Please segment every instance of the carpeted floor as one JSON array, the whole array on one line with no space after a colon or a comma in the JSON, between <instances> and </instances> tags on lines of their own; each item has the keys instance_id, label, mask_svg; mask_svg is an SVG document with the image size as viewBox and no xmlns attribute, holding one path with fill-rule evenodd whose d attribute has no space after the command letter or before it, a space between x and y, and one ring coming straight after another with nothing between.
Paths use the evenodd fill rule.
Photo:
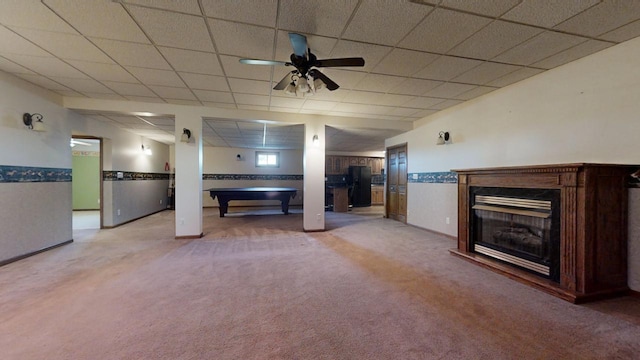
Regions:
<instances>
[{"instance_id":1,"label":"carpeted floor","mask_svg":"<svg viewBox=\"0 0 640 360\"><path fill-rule=\"evenodd\" d=\"M571 304L449 255L448 250L456 245L453 240L381 217L377 212L326 213L328 232L302 232L302 215L298 210L287 216L266 211L248 211L219 218L217 209L205 209L205 237L197 240L174 240L174 213L168 210L114 229L76 231L74 243L8 265L0 268L0 359L638 359L640 355L640 298L627 297L584 305Z\"/></svg>"}]
</instances>

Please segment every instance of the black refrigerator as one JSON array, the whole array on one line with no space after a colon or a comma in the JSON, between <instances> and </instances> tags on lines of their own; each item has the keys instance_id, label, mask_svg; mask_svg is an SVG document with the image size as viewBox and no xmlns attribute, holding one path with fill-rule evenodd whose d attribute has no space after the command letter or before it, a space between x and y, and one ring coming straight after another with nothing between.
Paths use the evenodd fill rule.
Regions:
<instances>
[{"instance_id":1,"label":"black refrigerator","mask_svg":"<svg viewBox=\"0 0 640 360\"><path fill-rule=\"evenodd\" d=\"M353 207L366 207L371 206L371 168L368 166L349 166L349 177L351 192L350 197L351 203Z\"/></svg>"}]
</instances>

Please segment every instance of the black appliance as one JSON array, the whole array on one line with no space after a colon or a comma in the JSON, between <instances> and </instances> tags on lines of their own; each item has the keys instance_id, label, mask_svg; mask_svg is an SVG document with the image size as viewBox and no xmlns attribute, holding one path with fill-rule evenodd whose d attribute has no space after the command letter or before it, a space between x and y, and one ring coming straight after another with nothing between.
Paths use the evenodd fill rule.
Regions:
<instances>
[{"instance_id":1,"label":"black appliance","mask_svg":"<svg viewBox=\"0 0 640 360\"><path fill-rule=\"evenodd\" d=\"M371 206L371 167L367 166L350 166L348 170L350 186L352 186L352 191L350 195L351 203L353 207L366 207Z\"/></svg>"}]
</instances>

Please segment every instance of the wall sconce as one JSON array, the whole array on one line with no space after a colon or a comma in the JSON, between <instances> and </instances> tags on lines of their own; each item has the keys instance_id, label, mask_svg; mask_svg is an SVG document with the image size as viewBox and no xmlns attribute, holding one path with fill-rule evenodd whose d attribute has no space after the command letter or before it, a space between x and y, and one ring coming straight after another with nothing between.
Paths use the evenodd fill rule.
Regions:
<instances>
[{"instance_id":1,"label":"wall sconce","mask_svg":"<svg viewBox=\"0 0 640 360\"><path fill-rule=\"evenodd\" d=\"M41 132L45 131L44 123L42 121L43 117L41 114L37 113L31 114L27 113L23 113L23 122L28 128L32 130Z\"/></svg>"},{"instance_id":2,"label":"wall sconce","mask_svg":"<svg viewBox=\"0 0 640 360\"><path fill-rule=\"evenodd\" d=\"M436 145L444 145L450 142L450 136L449 132L440 131L439 134Z\"/></svg>"},{"instance_id":3,"label":"wall sconce","mask_svg":"<svg viewBox=\"0 0 640 360\"><path fill-rule=\"evenodd\" d=\"M189 143L191 139L191 132L189 129L185 128L183 128L183 132L181 136L181 142Z\"/></svg>"},{"instance_id":4,"label":"wall sconce","mask_svg":"<svg viewBox=\"0 0 640 360\"><path fill-rule=\"evenodd\" d=\"M312 140L313 146L318 147L319 145L319 138L317 134L313 136Z\"/></svg>"},{"instance_id":5,"label":"wall sconce","mask_svg":"<svg viewBox=\"0 0 640 360\"><path fill-rule=\"evenodd\" d=\"M152 151L150 147L147 144L146 148L143 144L141 147L142 151L145 155L150 155L148 156L152 155Z\"/></svg>"},{"instance_id":6,"label":"wall sconce","mask_svg":"<svg viewBox=\"0 0 640 360\"><path fill-rule=\"evenodd\" d=\"M244 160L242 156L240 155L242 154L237 154L236 156L236 160L239 161L240 161Z\"/></svg>"}]
</instances>

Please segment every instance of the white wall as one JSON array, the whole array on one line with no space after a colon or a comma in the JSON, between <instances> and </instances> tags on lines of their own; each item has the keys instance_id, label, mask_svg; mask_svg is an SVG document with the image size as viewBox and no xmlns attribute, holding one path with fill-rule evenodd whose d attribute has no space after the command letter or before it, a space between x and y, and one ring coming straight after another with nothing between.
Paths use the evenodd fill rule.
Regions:
<instances>
[{"instance_id":1,"label":"white wall","mask_svg":"<svg viewBox=\"0 0 640 360\"><path fill-rule=\"evenodd\" d=\"M640 164L638 145L640 102L640 68L637 61L640 56L640 37L582 59L549 71L421 120L416 129L386 141L386 146L408 143L408 172L436 172L468 168L579 162L633 164ZM455 218L457 211L457 193L450 184L412 183L408 189L408 223L457 236L457 227L444 225L445 217ZM640 290L640 251L640 229L634 219L629 235L630 257L630 283L635 290ZM439 131L450 131L453 144L441 146L434 145ZM630 214L638 214L640 205L637 200L630 202ZM640 189L630 189L631 199L637 199Z\"/></svg>"},{"instance_id":2,"label":"white wall","mask_svg":"<svg viewBox=\"0 0 640 360\"><path fill-rule=\"evenodd\" d=\"M115 170L145 172L164 172L164 164L169 158L168 146L145 139L145 144L152 144L153 156L146 158L140 155L141 138L97 120L89 120L85 117L62 107L60 97L18 78L0 71L0 166L16 166L42 168L72 169L72 157L69 142L72 134L104 137L103 165L105 170ZM0 258L0 262L16 258L72 240L72 189L70 181L54 182L25 182L9 183L0 181ZM139 181L134 189L121 183L111 184L104 189L105 226L115 225L164 208L166 204L159 205L159 197L165 195L169 181L165 180L160 187L156 181ZM26 128L21 118L24 112L42 114L46 132L35 132ZM138 196L147 196L151 192L154 204L147 204ZM115 219L110 211L118 208L126 215ZM149 189L141 191L141 186Z\"/></svg>"},{"instance_id":3,"label":"white wall","mask_svg":"<svg viewBox=\"0 0 640 360\"><path fill-rule=\"evenodd\" d=\"M214 147L204 147L203 152L203 174L210 174L280 175L303 175L303 150L273 150L280 153L280 168L260 168L255 166L255 152L264 149L249 149ZM291 200L290 205L302 205L303 193L303 180L203 180L203 190L211 188L268 186L297 188L298 192L295 198ZM279 201L246 201L238 202L232 201L229 206L262 205L279 205ZM218 201L210 198L209 193L205 191L203 195L203 203L205 207L218 207ZM241 154L241 161L237 160L237 154Z\"/></svg>"}]
</instances>

